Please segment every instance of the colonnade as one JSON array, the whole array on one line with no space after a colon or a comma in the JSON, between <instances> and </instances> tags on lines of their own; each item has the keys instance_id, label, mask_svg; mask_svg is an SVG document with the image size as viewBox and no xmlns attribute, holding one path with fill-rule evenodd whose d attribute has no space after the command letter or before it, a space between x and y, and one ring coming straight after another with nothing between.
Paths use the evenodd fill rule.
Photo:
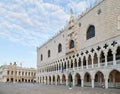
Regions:
<instances>
[{"instance_id":1,"label":"colonnade","mask_svg":"<svg viewBox=\"0 0 120 94\"><path fill-rule=\"evenodd\" d=\"M110 41L103 42L87 48L83 49L79 51L74 54L65 56L50 62L47 62L42 64L38 67L38 71L37 76L38 82L48 84L57 84L55 85L61 84L68 85L72 84L72 86L76 86L75 85L83 87L86 86L91 86L92 88L97 87L103 87L107 88L111 86L112 87L116 87L120 86L120 79L117 78L120 78L120 43L119 41L109 40Z\"/></svg>"}]
</instances>

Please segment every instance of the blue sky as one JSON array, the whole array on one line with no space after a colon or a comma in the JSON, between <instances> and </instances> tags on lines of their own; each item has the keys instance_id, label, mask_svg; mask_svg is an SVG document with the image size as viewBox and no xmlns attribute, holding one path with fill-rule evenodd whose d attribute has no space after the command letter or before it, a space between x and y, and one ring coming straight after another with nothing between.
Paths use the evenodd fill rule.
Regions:
<instances>
[{"instance_id":1,"label":"blue sky","mask_svg":"<svg viewBox=\"0 0 120 94\"><path fill-rule=\"evenodd\" d=\"M24 68L25 67L31 67L36 68L37 61L35 60L37 59L36 54L36 48L44 43L58 32L65 26L69 19L70 15L70 10L72 7L75 16L77 17L84 10L95 2L95 0L0 0L0 65L16 62L19 66L21 62Z\"/></svg>"}]
</instances>

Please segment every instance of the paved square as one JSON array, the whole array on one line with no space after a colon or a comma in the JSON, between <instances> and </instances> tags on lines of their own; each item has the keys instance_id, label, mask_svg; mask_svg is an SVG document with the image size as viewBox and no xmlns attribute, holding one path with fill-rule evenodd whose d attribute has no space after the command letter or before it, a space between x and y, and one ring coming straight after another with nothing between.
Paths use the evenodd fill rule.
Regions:
<instances>
[{"instance_id":1,"label":"paved square","mask_svg":"<svg viewBox=\"0 0 120 94\"><path fill-rule=\"evenodd\" d=\"M109 89L95 88L93 89L90 87L91 88L87 87L82 88L80 87L75 87L71 89L68 88L70 87L62 86L48 85L36 84L20 83L13 83L15 84L11 83L0 83L0 94L120 94L120 89Z\"/></svg>"}]
</instances>

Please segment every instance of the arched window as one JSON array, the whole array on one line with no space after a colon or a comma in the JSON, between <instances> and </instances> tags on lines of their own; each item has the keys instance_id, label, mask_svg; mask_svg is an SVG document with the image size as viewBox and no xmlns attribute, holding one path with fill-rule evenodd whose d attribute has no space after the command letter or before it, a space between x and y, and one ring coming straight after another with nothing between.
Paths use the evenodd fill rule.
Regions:
<instances>
[{"instance_id":1,"label":"arched window","mask_svg":"<svg viewBox=\"0 0 120 94\"><path fill-rule=\"evenodd\" d=\"M41 62L43 59L43 55L41 53Z\"/></svg>"},{"instance_id":2,"label":"arched window","mask_svg":"<svg viewBox=\"0 0 120 94\"><path fill-rule=\"evenodd\" d=\"M70 40L69 48L71 49L74 48L74 41L72 40Z\"/></svg>"},{"instance_id":3,"label":"arched window","mask_svg":"<svg viewBox=\"0 0 120 94\"><path fill-rule=\"evenodd\" d=\"M62 50L62 45L60 43L58 46L58 52L59 54Z\"/></svg>"},{"instance_id":4,"label":"arched window","mask_svg":"<svg viewBox=\"0 0 120 94\"><path fill-rule=\"evenodd\" d=\"M48 57L50 57L50 50L48 50Z\"/></svg>"},{"instance_id":5,"label":"arched window","mask_svg":"<svg viewBox=\"0 0 120 94\"><path fill-rule=\"evenodd\" d=\"M94 25L90 25L88 29L87 34L86 36L87 40L93 37L95 37L95 29Z\"/></svg>"}]
</instances>

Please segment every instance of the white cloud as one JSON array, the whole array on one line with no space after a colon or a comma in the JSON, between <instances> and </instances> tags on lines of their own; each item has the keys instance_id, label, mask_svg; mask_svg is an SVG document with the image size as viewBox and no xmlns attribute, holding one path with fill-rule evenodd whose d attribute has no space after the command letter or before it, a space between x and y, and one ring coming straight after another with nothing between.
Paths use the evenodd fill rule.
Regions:
<instances>
[{"instance_id":1,"label":"white cloud","mask_svg":"<svg viewBox=\"0 0 120 94\"><path fill-rule=\"evenodd\" d=\"M3 35L1 37L3 37L9 39L9 40L14 42L18 42L24 45L34 46L38 45L46 40L51 36L53 35L50 35L57 32L64 26L66 22L69 18L69 14L68 12L70 8L73 8L75 10L76 14L78 14L82 11L83 11L86 6L87 8L87 5L86 0L81 0L83 1L78 2L78 0L72 1L67 0L67 1L60 0L56 1L53 3L44 2L43 0L12 0L12 2L8 2L0 1L0 35ZM59 5L63 2L65 2L61 5Z\"/></svg>"}]
</instances>

